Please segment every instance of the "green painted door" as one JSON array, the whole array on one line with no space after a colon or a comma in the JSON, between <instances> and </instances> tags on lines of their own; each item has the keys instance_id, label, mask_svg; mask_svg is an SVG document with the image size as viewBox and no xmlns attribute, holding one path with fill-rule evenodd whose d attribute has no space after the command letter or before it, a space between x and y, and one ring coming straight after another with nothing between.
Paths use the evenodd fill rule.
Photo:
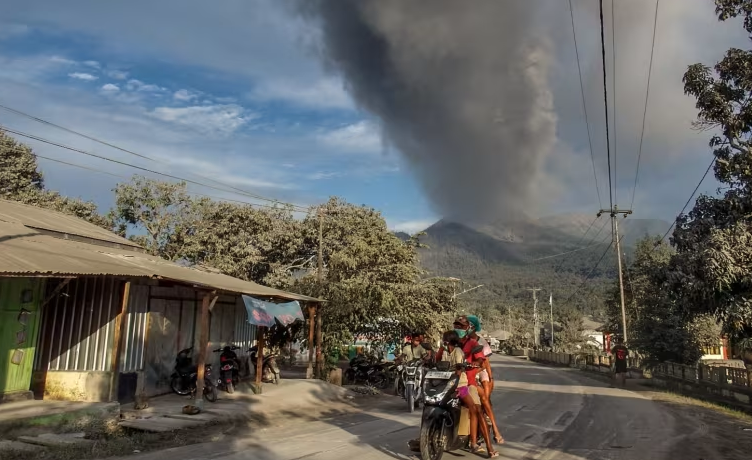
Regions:
<instances>
[{"instance_id":1,"label":"green painted door","mask_svg":"<svg viewBox=\"0 0 752 460\"><path fill-rule=\"evenodd\" d=\"M32 278L0 278L0 394L29 390L32 373L39 326L39 306L42 300L44 280Z\"/></svg>"}]
</instances>

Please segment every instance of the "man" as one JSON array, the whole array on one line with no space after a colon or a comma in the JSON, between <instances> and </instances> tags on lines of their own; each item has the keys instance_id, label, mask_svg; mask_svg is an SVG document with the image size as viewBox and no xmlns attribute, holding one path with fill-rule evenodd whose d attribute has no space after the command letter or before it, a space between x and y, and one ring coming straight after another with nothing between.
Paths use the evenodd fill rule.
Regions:
<instances>
[{"instance_id":1,"label":"man","mask_svg":"<svg viewBox=\"0 0 752 460\"><path fill-rule=\"evenodd\" d=\"M418 359L426 358L429 352L426 348L422 346L423 338L423 334L418 332L412 333L410 342L403 347L400 357L403 361L409 362Z\"/></svg>"},{"instance_id":2,"label":"man","mask_svg":"<svg viewBox=\"0 0 752 460\"><path fill-rule=\"evenodd\" d=\"M616 340L616 344L611 351L615 361L614 378L616 385L624 387L626 386L626 377L628 365L627 361L629 354L628 348L624 344L623 338L619 337Z\"/></svg>"}]
</instances>

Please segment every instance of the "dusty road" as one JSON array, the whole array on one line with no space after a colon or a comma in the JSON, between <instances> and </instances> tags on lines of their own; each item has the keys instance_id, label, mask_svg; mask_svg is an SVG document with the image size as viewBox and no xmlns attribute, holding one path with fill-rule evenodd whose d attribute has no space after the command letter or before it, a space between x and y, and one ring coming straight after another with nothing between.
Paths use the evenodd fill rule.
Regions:
<instances>
[{"instance_id":1,"label":"dusty road","mask_svg":"<svg viewBox=\"0 0 752 460\"><path fill-rule=\"evenodd\" d=\"M496 413L507 443L498 448L502 459L529 460L700 460L739 460L752 458L752 431L744 431L748 425L706 409L654 401L648 393L613 389L574 370L545 367L508 357L494 357L497 386L493 396ZM407 440L417 435L420 413L409 414L401 399L384 397L387 401L380 407L357 414L309 422L285 413L283 422L250 432L246 435L135 457L141 460L190 459L242 460L377 460L414 458L407 448ZM449 459L480 458L469 453L444 454Z\"/></svg>"}]
</instances>

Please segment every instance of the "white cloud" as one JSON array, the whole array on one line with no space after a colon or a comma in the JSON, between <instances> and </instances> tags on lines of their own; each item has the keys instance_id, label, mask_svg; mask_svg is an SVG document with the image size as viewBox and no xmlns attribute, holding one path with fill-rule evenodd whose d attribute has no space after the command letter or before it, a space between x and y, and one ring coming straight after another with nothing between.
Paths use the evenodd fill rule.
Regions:
<instances>
[{"instance_id":1,"label":"white cloud","mask_svg":"<svg viewBox=\"0 0 752 460\"><path fill-rule=\"evenodd\" d=\"M403 221L395 224L391 226L393 231L403 232L407 233L411 235L417 233L426 229L435 223L437 219L423 219L421 220L417 220Z\"/></svg>"},{"instance_id":2,"label":"white cloud","mask_svg":"<svg viewBox=\"0 0 752 460\"><path fill-rule=\"evenodd\" d=\"M78 72L74 72L68 74L69 77L86 81L93 81L98 79L98 77L88 73Z\"/></svg>"},{"instance_id":3,"label":"white cloud","mask_svg":"<svg viewBox=\"0 0 752 460\"><path fill-rule=\"evenodd\" d=\"M317 136L321 142L331 147L341 150L351 152L377 152L383 147L381 136L375 124L368 121L364 120Z\"/></svg>"},{"instance_id":4,"label":"white cloud","mask_svg":"<svg viewBox=\"0 0 752 460\"><path fill-rule=\"evenodd\" d=\"M249 97L255 100L280 100L307 107L326 109L336 108L341 109L353 109L352 101L344 89L341 81L328 78L319 80L312 84L276 79L263 83L256 88Z\"/></svg>"},{"instance_id":5,"label":"white cloud","mask_svg":"<svg viewBox=\"0 0 752 460\"><path fill-rule=\"evenodd\" d=\"M100 69L101 67L100 63L96 61L92 60L86 60L88 61L83 61L83 64L89 67L95 68L96 69Z\"/></svg>"},{"instance_id":6,"label":"white cloud","mask_svg":"<svg viewBox=\"0 0 752 460\"><path fill-rule=\"evenodd\" d=\"M27 34L31 31L30 27L24 24L4 24L0 26L0 39L4 39L14 37L22 36Z\"/></svg>"},{"instance_id":7,"label":"white cloud","mask_svg":"<svg viewBox=\"0 0 752 460\"><path fill-rule=\"evenodd\" d=\"M120 91L120 89L117 85L109 83L104 85L103 85L101 89L106 92L116 92Z\"/></svg>"},{"instance_id":8,"label":"white cloud","mask_svg":"<svg viewBox=\"0 0 752 460\"><path fill-rule=\"evenodd\" d=\"M224 134L230 134L252 119L258 118L257 114L247 112L242 106L232 105L217 105L195 106L178 108L170 107L158 107L148 113L154 117L161 120L204 132Z\"/></svg>"},{"instance_id":9,"label":"white cloud","mask_svg":"<svg viewBox=\"0 0 752 460\"><path fill-rule=\"evenodd\" d=\"M180 89L173 94L173 98L180 101L190 101L196 98L198 96L189 91L185 89Z\"/></svg>"},{"instance_id":10,"label":"white cloud","mask_svg":"<svg viewBox=\"0 0 752 460\"><path fill-rule=\"evenodd\" d=\"M136 79L132 79L127 82L126 87L129 91L149 92L156 92L165 91L165 89L157 85L152 84L148 84Z\"/></svg>"},{"instance_id":11,"label":"white cloud","mask_svg":"<svg viewBox=\"0 0 752 460\"><path fill-rule=\"evenodd\" d=\"M320 171L310 174L309 179L314 180L325 180L332 179L338 177L340 177L344 174L341 172L333 172Z\"/></svg>"},{"instance_id":12,"label":"white cloud","mask_svg":"<svg viewBox=\"0 0 752 460\"><path fill-rule=\"evenodd\" d=\"M127 78L128 76L128 72L120 70L108 70L104 72L108 77L113 78L119 80L123 80Z\"/></svg>"}]
</instances>

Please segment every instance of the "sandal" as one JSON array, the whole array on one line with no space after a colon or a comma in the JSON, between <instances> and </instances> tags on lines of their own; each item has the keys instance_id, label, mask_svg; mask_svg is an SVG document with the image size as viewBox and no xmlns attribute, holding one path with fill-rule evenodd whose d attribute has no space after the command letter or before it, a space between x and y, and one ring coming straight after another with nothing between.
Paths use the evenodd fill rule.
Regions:
<instances>
[{"instance_id":1,"label":"sandal","mask_svg":"<svg viewBox=\"0 0 752 460\"><path fill-rule=\"evenodd\" d=\"M504 444L504 438L500 435L494 438L496 444L500 444L498 445Z\"/></svg>"},{"instance_id":2,"label":"sandal","mask_svg":"<svg viewBox=\"0 0 752 460\"><path fill-rule=\"evenodd\" d=\"M488 453L488 458L496 458L500 455L498 451L492 451Z\"/></svg>"},{"instance_id":3,"label":"sandal","mask_svg":"<svg viewBox=\"0 0 752 460\"><path fill-rule=\"evenodd\" d=\"M476 454L481 454L486 453L486 449L480 445L478 444L474 445L476 446L472 446L471 444L470 449L471 453Z\"/></svg>"}]
</instances>

